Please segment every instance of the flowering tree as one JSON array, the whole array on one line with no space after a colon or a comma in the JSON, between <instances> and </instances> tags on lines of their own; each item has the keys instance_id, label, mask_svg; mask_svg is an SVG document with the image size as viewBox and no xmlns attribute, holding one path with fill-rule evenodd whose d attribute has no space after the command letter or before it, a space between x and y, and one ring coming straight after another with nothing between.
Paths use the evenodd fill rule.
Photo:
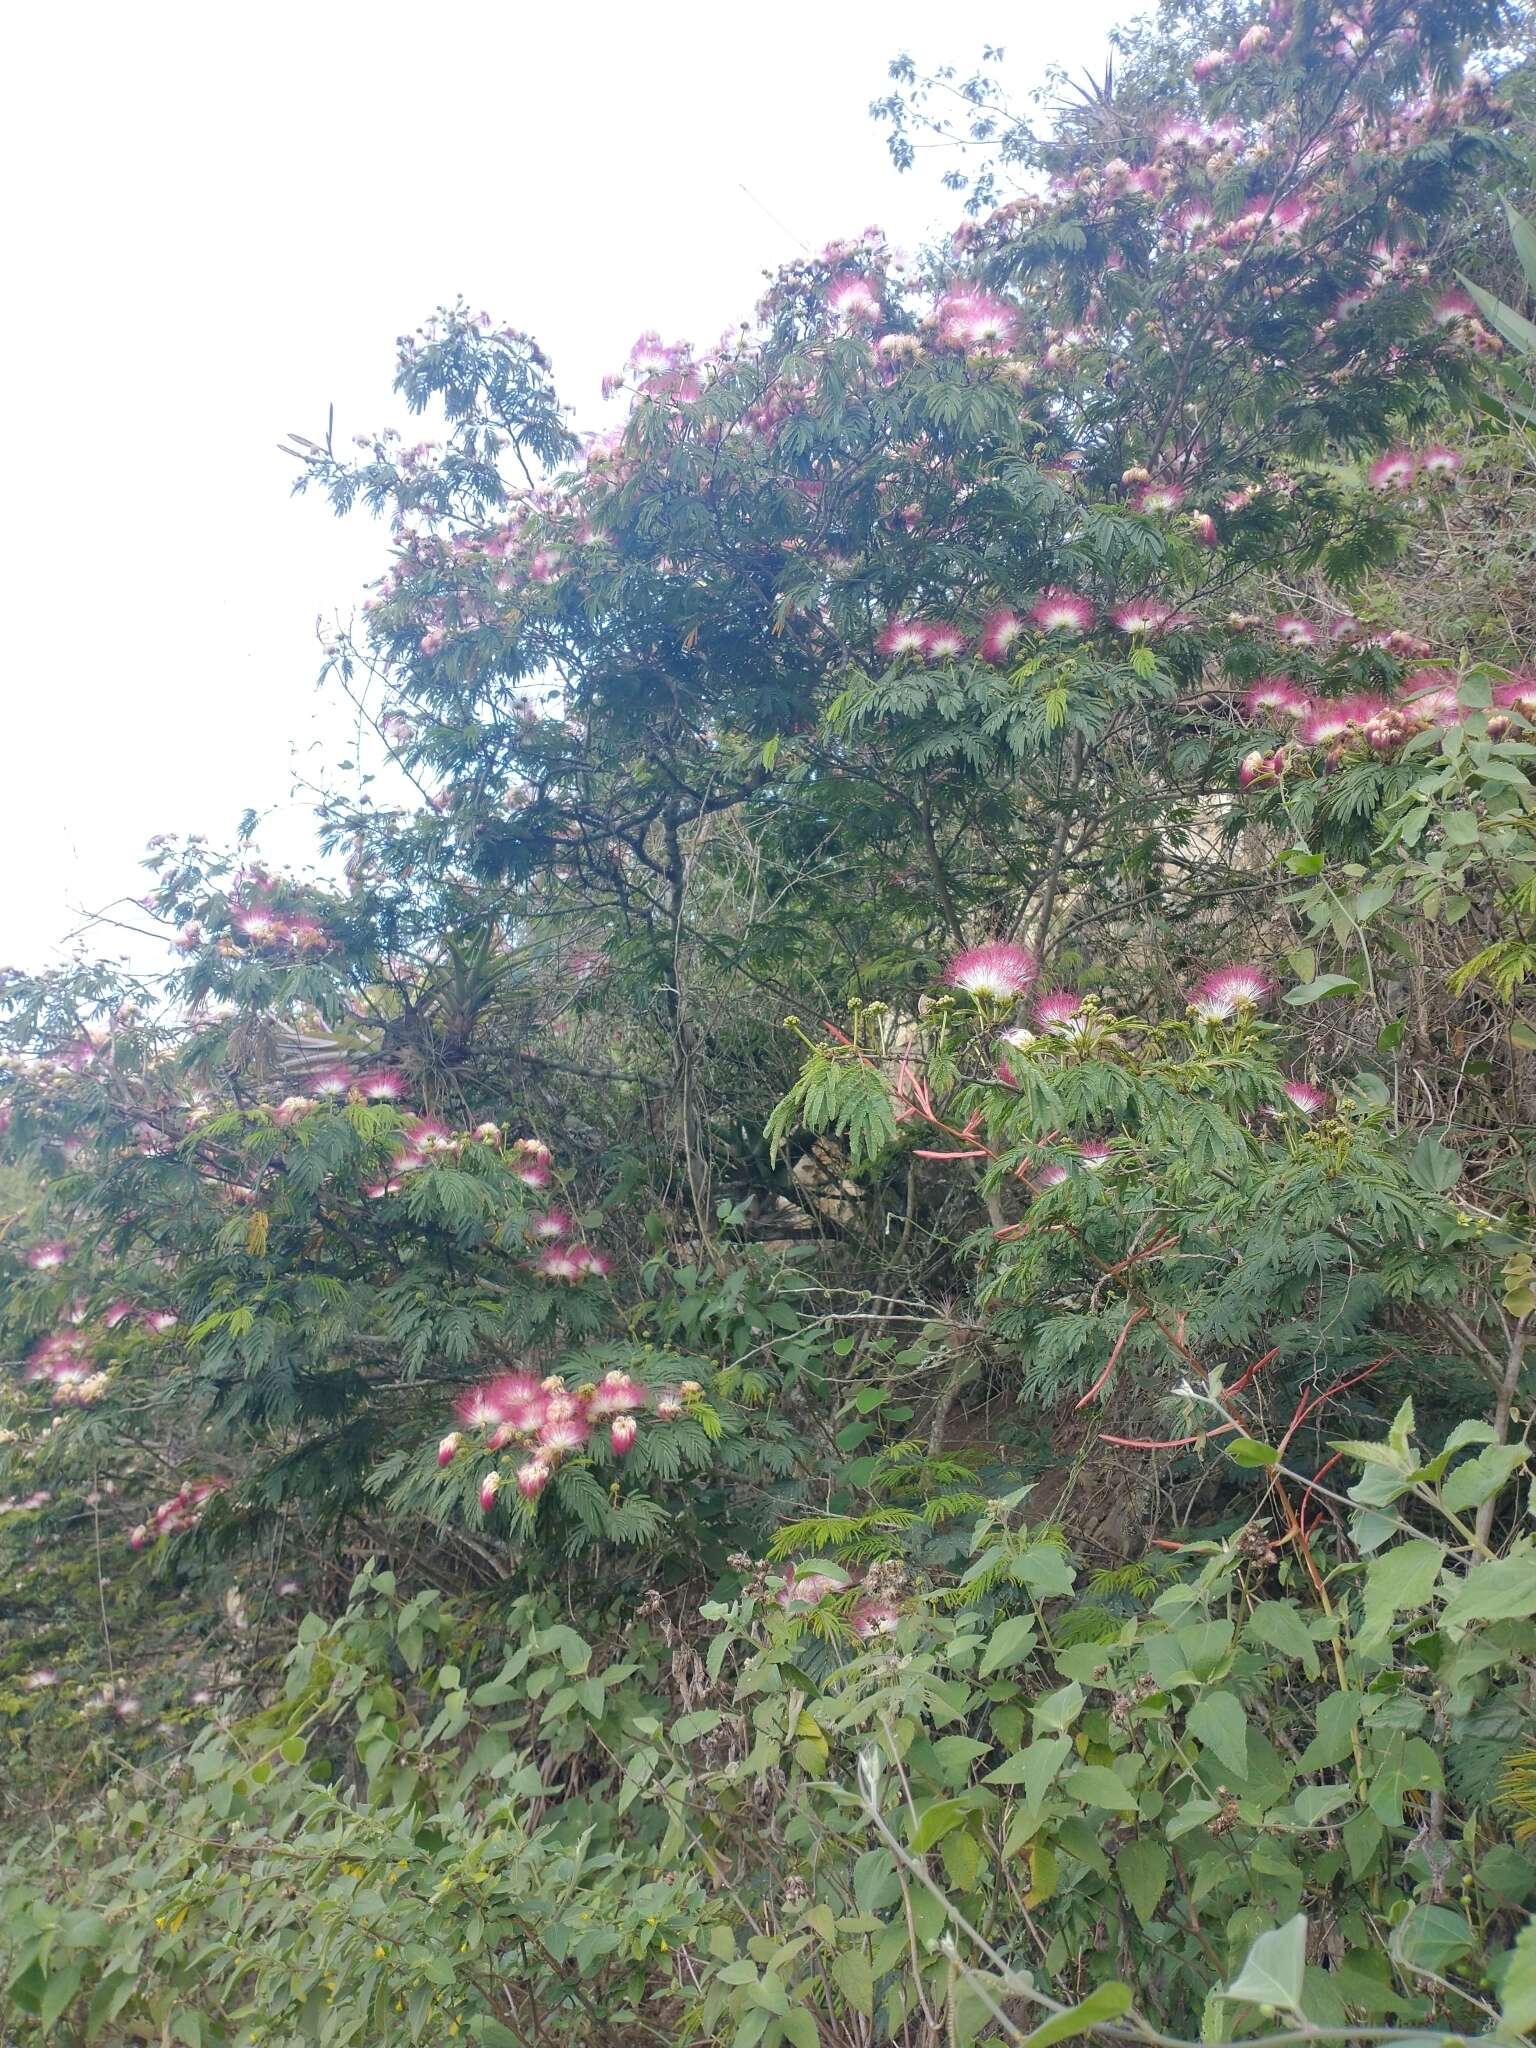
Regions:
<instances>
[{"instance_id":1,"label":"flowering tree","mask_svg":"<svg viewBox=\"0 0 1536 2048\"><path fill-rule=\"evenodd\" d=\"M175 1573L262 1535L293 1547L336 1607L344 1544L469 1587L518 1581L529 1655L468 1687L473 1623L418 1713L419 1622L339 1624L329 1655L391 1695L356 1734L375 1795L424 1802L455 1886L481 1855L488 1710L513 1700L539 1812L557 1758L572 1789L520 1870L592 1822L620 1897L685 1853L752 1901L753 1947L697 1897L651 1917L722 1970L673 1982L631 1919L605 1999L663 1998L676 2038L858 2041L901 2039L1007 2038L1022 1974L998 1955L1035 1940L1057 2037L1120 2022L1128 1987L1082 1971L1112 1922L1150 1980L1127 2038L1225 2037L1227 2005L1357 2032L1522 2013L1509 1867L1485 1876L1487 1757L1448 1784L1424 1763L1426 1717L1454 1744L1529 1742L1530 1540L1521 1503L1532 1273L1520 989L1531 968L1532 650L1516 626L1455 638L1419 585L1495 461L1526 468L1498 404L1510 309L1461 280L1479 187L1519 166L1502 41L1523 25L1492 0L1328 10L1282 3L1186 51L1184 22L1043 136L997 127L1000 160L1040 174L1016 198L985 172L953 242L914 264L872 230L780 274L752 322L707 352L645 334L610 383L622 423L578 444L531 341L455 305L402 344L397 388L447 421L440 443L296 441L300 485L390 516L391 566L324 665L419 803L337 786L320 815L345 873L323 888L191 845L156 847L150 898L179 962L161 990L99 970L8 981L7 1139L28 1178L2 1245L16 1376L8 1512L32 1529L87 1471L132 1545ZM1316 1986L1296 1846L1334 1811L1249 1750L1244 1687L1269 1758L1299 1715L1303 1777L1352 1759L1349 1829L1319 1882L1353 1941L1376 1912L1415 1930L1392 1985ZM595 2024L560 1967L589 1937L524 1913L516 1881L499 1910L533 1988L474 2008L482 2041ZM232 1953L221 1996L241 2021L302 1980L290 2029L349 2024L275 1898L257 1966ZM666 1650L675 1728L616 1648L601 1684L542 1605L552 1581L595 1637L643 1618ZM355 1876L328 1833L372 1824L320 1774L280 1807L348 1929ZM309 1635L257 1739L298 1770L311 1726L342 1727ZM793 1783L792 1846L829 1896L777 1897L739 1822ZM425 2038L464 2003L424 1967L385 2002ZM1195 1839L1163 1978L1146 1945L1178 1863L1152 1824ZM955 1927L1000 1971L961 2027ZM874 1745L861 1796L891 1866L858 1863L846 1785ZM787 1989L799 1910L839 1962ZM474 1799L429 1752L475 1723ZM438 1891L409 1888L413 1953L439 1948ZM927 103L911 75L888 108L899 150ZM260 1786L236 1736L221 1824ZM1480 1932L1435 1919L1464 1864ZM260 1800L235 1814L231 1853L266 1855ZM55 1980L41 1950L18 1971L40 2016ZM200 1868L167 1871L188 1914L209 1910ZM1230 1838L1267 1882L1223 1892ZM1495 1953L1515 1990L1494 2006L1477 1974ZM1066 1540L1096 1547L1104 1572L1074 1580ZM1020 1848L1029 1888L1001 1905Z\"/></svg>"}]
</instances>

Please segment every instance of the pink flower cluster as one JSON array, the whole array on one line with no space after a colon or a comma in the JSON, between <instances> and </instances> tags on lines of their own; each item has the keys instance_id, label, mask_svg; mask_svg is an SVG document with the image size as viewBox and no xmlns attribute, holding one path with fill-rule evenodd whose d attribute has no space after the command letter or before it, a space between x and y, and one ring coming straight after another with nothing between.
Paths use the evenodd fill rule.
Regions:
<instances>
[{"instance_id":1,"label":"pink flower cluster","mask_svg":"<svg viewBox=\"0 0 1536 2048\"><path fill-rule=\"evenodd\" d=\"M845 1578L813 1570L801 1571L791 1565L770 1593L774 1601L787 1615L803 1614L816 1607L824 1599L862 1587L862 1581L855 1577ZM864 1640L892 1634L901 1619L901 1609L889 1598L878 1594L859 1597L846 1619L854 1634Z\"/></svg>"},{"instance_id":2,"label":"pink flower cluster","mask_svg":"<svg viewBox=\"0 0 1536 2048\"><path fill-rule=\"evenodd\" d=\"M1371 488L1380 491L1406 491L1417 481L1424 479L1443 482L1452 480L1465 462L1462 453L1445 445L1436 445L1416 452L1403 448L1388 451L1370 465L1367 474Z\"/></svg>"},{"instance_id":3,"label":"pink flower cluster","mask_svg":"<svg viewBox=\"0 0 1536 2048\"><path fill-rule=\"evenodd\" d=\"M313 918L300 915L283 915L259 903L235 910L232 917L233 929L253 948L268 952L314 953L325 949L331 944L330 934ZM183 928L182 940L195 933L194 945L201 937L201 927L195 924ZM192 950L192 944L186 944L182 950Z\"/></svg>"},{"instance_id":4,"label":"pink flower cluster","mask_svg":"<svg viewBox=\"0 0 1536 2048\"><path fill-rule=\"evenodd\" d=\"M1081 634L1092 630L1098 617L1092 600L1079 593L1053 586L1041 592L1024 618L1004 606L993 610L983 622L975 647L981 659L1001 665L1029 623L1041 634ZM877 651L891 660L909 657L931 662L957 659L971 648L970 636L956 624L899 616L888 621L876 640ZM1170 607L1150 596L1119 604L1107 616L1114 629L1129 636L1148 636L1188 623ZM1215 525L1205 513L1191 516L1197 538L1205 544L1215 545ZM1177 501L1177 487L1159 487L1158 495L1168 506Z\"/></svg>"},{"instance_id":5,"label":"pink flower cluster","mask_svg":"<svg viewBox=\"0 0 1536 2048\"><path fill-rule=\"evenodd\" d=\"M1026 991L1036 977L1038 964L1034 956L1024 947L1008 942L995 942L962 952L950 960L944 972L944 981L950 986L964 993L1001 1001L1011 1000Z\"/></svg>"},{"instance_id":6,"label":"pink flower cluster","mask_svg":"<svg viewBox=\"0 0 1536 2048\"><path fill-rule=\"evenodd\" d=\"M135 1550L143 1549L150 1541L194 1527L210 1499L228 1486L228 1481L220 1477L185 1482L176 1493L156 1507L149 1523L137 1525L130 1533L129 1544Z\"/></svg>"},{"instance_id":7,"label":"pink flower cluster","mask_svg":"<svg viewBox=\"0 0 1536 2048\"><path fill-rule=\"evenodd\" d=\"M467 1391L455 1405L464 1428L443 1436L437 1451L440 1468L452 1463L466 1443L465 1430L476 1432L479 1449L494 1455L513 1448L524 1454L511 1476L524 1501L536 1502L562 1458L583 1452L598 1426L606 1424L609 1448L616 1459L628 1454L638 1436L639 1416L649 1407L657 1422L674 1422L703 1391L693 1380L651 1394L627 1373L614 1369L594 1384L571 1388L560 1374L539 1379L527 1372L508 1373ZM503 1468L494 1465L482 1475L479 1494L482 1511L489 1513L508 1478Z\"/></svg>"},{"instance_id":8,"label":"pink flower cluster","mask_svg":"<svg viewBox=\"0 0 1536 2048\"><path fill-rule=\"evenodd\" d=\"M1375 693L1357 692L1335 699L1314 698L1283 674L1266 677L1247 691L1242 705L1250 720L1292 724L1297 749L1324 749L1321 765L1325 771L1336 769L1353 748L1383 756L1393 753L1419 732L1462 724L1470 714L1459 699L1454 678L1444 671L1426 668L1405 677L1396 700ZM1514 725L1512 714L1536 724L1536 676L1515 675L1493 689L1494 710L1486 722L1489 739L1505 738ZM1293 747L1251 750L1239 765L1239 786L1245 789L1276 783L1295 765Z\"/></svg>"}]
</instances>

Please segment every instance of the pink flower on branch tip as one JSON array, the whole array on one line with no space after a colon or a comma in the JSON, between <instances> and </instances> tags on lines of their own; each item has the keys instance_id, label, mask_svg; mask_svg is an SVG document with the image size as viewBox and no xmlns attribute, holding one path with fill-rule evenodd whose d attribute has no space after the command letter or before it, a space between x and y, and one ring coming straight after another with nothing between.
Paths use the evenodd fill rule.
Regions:
<instances>
[{"instance_id":1,"label":"pink flower on branch tip","mask_svg":"<svg viewBox=\"0 0 1536 2048\"><path fill-rule=\"evenodd\" d=\"M1420 469L1426 475L1436 477L1448 477L1456 475L1465 461L1462 452L1443 445L1436 445L1423 450L1418 457Z\"/></svg>"},{"instance_id":2,"label":"pink flower on branch tip","mask_svg":"<svg viewBox=\"0 0 1536 2048\"><path fill-rule=\"evenodd\" d=\"M1316 627L1308 620L1297 615L1281 615L1274 620L1274 630L1280 638L1293 646L1311 648L1318 644L1319 636Z\"/></svg>"},{"instance_id":3,"label":"pink flower on branch tip","mask_svg":"<svg viewBox=\"0 0 1536 2048\"><path fill-rule=\"evenodd\" d=\"M1248 690L1243 699L1243 709L1249 718L1280 717L1296 720L1304 717L1311 706L1310 698L1290 679L1280 675L1264 676Z\"/></svg>"},{"instance_id":4,"label":"pink flower on branch tip","mask_svg":"<svg viewBox=\"0 0 1536 2048\"><path fill-rule=\"evenodd\" d=\"M1110 617L1116 629L1129 635L1149 635L1164 630L1176 622L1172 608L1156 600L1144 599L1126 603L1116 608Z\"/></svg>"},{"instance_id":5,"label":"pink flower on branch tip","mask_svg":"<svg viewBox=\"0 0 1536 2048\"><path fill-rule=\"evenodd\" d=\"M36 1271L51 1271L63 1266L73 1254L74 1246L67 1241L47 1241L32 1248L25 1259L29 1268Z\"/></svg>"},{"instance_id":6,"label":"pink flower on branch tip","mask_svg":"<svg viewBox=\"0 0 1536 2048\"><path fill-rule=\"evenodd\" d=\"M928 643L927 629L921 622L903 618L890 620L875 643L879 652L893 659L905 655L926 655Z\"/></svg>"},{"instance_id":7,"label":"pink flower on branch tip","mask_svg":"<svg viewBox=\"0 0 1536 2048\"><path fill-rule=\"evenodd\" d=\"M1300 1080L1288 1080L1282 1084L1282 1092L1294 1107L1308 1116L1318 1114L1327 1107L1328 1097L1326 1093L1308 1082Z\"/></svg>"},{"instance_id":8,"label":"pink flower on branch tip","mask_svg":"<svg viewBox=\"0 0 1536 2048\"><path fill-rule=\"evenodd\" d=\"M1368 482L1372 488L1380 491L1405 490L1414 482L1417 466L1416 459L1411 451L1400 449L1388 452L1371 464L1367 472Z\"/></svg>"},{"instance_id":9,"label":"pink flower on branch tip","mask_svg":"<svg viewBox=\"0 0 1536 2048\"><path fill-rule=\"evenodd\" d=\"M1063 989L1046 994L1036 1004L1034 1014L1036 1023L1041 1030L1069 1036L1080 1025L1084 1006L1084 998L1075 991Z\"/></svg>"},{"instance_id":10,"label":"pink flower on branch tip","mask_svg":"<svg viewBox=\"0 0 1536 2048\"><path fill-rule=\"evenodd\" d=\"M493 1469L482 1478L479 1493L479 1501L482 1512L489 1513L493 1509L496 1498L504 1482L502 1472Z\"/></svg>"},{"instance_id":11,"label":"pink flower on branch tip","mask_svg":"<svg viewBox=\"0 0 1536 2048\"><path fill-rule=\"evenodd\" d=\"M451 1463L463 1440L460 1432L455 1431L447 1434L439 1442L437 1455L439 1467L444 1467Z\"/></svg>"},{"instance_id":12,"label":"pink flower on branch tip","mask_svg":"<svg viewBox=\"0 0 1536 2048\"><path fill-rule=\"evenodd\" d=\"M1024 622L1010 610L999 608L991 613L984 622L978 642L978 650L984 660L995 664L1004 663L1014 643L1025 630Z\"/></svg>"},{"instance_id":13,"label":"pink flower on branch tip","mask_svg":"<svg viewBox=\"0 0 1536 2048\"><path fill-rule=\"evenodd\" d=\"M614 1457L622 1457L632 1448L637 1436L638 1426L633 1415L628 1413L614 1416L609 1429L610 1444Z\"/></svg>"},{"instance_id":14,"label":"pink flower on branch tip","mask_svg":"<svg viewBox=\"0 0 1536 2048\"><path fill-rule=\"evenodd\" d=\"M967 650L968 643L966 635L957 627L947 624L933 624L925 627L925 649L928 660L948 660L963 656Z\"/></svg>"},{"instance_id":15,"label":"pink flower on branch tip","mask_svg":"<svg viewBox=\"0 0 1536 2048\"><path fill-rule=\"evenodd\" d=\"M365 1100L372 1102L395 1102L403 1099L407 1091L405 1076L394 1069L376 1069L359 1077L356 1085Z\"/></svg>"},{"instance_id":16,"label":"pink flower on branch tip","mask_svg":"<svg viewBox=\"0 0 1536 2048\"><path fill-rule=\"evenodd\" d=\"M1095 621L1094 607L1086 596L1053 586L1041 592L1030 612L1030 618L1040 631L1080 633L1091 630Z\"/></svg>"},{"instance_id":17,"label":"pink flower on branch tip","mask_svg":"<svg viewBox=\"0 0 1536 2048\"><path fill-rule=\"evenodd\" d=\"M515 1482L519 1493L526 1502L536 1501L547 1485L551 1476L551 1467L540 1458L535 1457L526 1461L517 1468Z\"/></svg>"},{"instance_id":18,"label":"pink flower on branch tip","mask_svg":"<svg viewBox=\"0 0 1536 2048\"><path fill-rule=\"evenodd\" d=\"M1198 1016L1209 1021L1229 1021L1240 1014L1261 1007L1273 995L1273 985L1258 967L1241 965L1218 970L1204 977L1189 994L1189 1007Z\"/></svg>"},{"instance_id":19,"label":"pink flower on branch tip","mask_svg":"<svg viewBox=\"0 0 1536 2048\"><path fill-rule=\"evenodd\" d=\"M845 274L833 280L827 291L827 306L836 318L850 325L878 322L883 309L879 296L866 278L851 274Z\"/></svg>"},{"instance_id":20,"label":"pink flower on branch tip","mask_svg":"<svg viewBox=\"0 0 1536 2048\"><path fill-rule=\"evenodd\" d=\"M528 1219L525 1228L528 1236L538 1241L553 1242L569 1237L575 1228L573 1218L565 1212L557 1210L548 1210L534 1214Z\"/></svg>"},{"instance_id":21,"label":"pink flower on branch tip","mask_svg":"<svg viewBox=\"0 0 1536 2048\"><path fill-rule=\"evenodd\" d=\"M964 993L986 996L996 1000L1006 1000L1023 993L1032 983L1038 971L1038 962L1027 949L1012 943L996 942L962 952L951 960L945 970L944 979L948 985Z\"/></svg>"},{"instance_id":22,"label":"pink flower on branch tip","mask_svg":"<svg viewBox=\"0 0 1536 2048\"><path fill-rule=\"evenodd\" d=\"M1112 1156L1110 1147L1105 1141L1088 1141L1078 1147L1077 1156L1082 1166L1089 1170L1097 1170L1109 1162Z\"/></svg>"}]
</instances>

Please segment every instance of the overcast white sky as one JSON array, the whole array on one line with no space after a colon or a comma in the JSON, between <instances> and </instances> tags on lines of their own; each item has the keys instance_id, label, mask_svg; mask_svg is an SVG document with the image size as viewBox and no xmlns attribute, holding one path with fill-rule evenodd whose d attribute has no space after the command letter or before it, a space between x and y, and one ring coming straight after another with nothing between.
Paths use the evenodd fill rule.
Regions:
<instances>
[{"instance_id":1,"label":"overcast white sky","mask_svg":"<svg viewBox=\"0 0 1536 2048\"><path fill-rule=\"evenodd\" d=\"M1067 11L1004 0L775 0L713 8L466 0L442 8L384 0L269 0L261 6L87 3L12 10L0 155L8 201L4 523L6 772L0 790L0 962L39 965L87 911L145 888L137 863L152 832L201 830L223 841L246 806L278 812L260 838L268 855L296 865L309 854L309 823L289 798L295 749L337 750L345 719L317 690L316 616L346 615L385 560L383 531L363 514L341 524L317 500L289 498L292 467L275 446L288 430L318 434L334 401L339 435L406 420L390 389L393 338L456 293L539 336L580 424L598 415L598 383L645 327L707 343L751 310L765 269L876 221L909 247L957 212L929 169L897 178L866 110L895 51L971 66L985 41L1004 43L1015 88L1034 81L1048 62L1099 66L1111 23L1136 11L1133 0L1083 0ZM103 929L88 950L117 952L132 941Z\"/></svg>"}]
</instances>

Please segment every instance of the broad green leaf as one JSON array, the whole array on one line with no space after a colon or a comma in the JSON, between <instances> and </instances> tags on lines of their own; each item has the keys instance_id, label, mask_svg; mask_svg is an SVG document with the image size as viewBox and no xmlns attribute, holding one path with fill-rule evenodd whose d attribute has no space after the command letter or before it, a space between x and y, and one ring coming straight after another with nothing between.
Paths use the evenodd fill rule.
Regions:
<instances>
[{"instance_id":1,"label":"broad green leaf","mask_svg":"<svg viewBox=\"0 0 1536 2048\"><path fill-rule=\"evenodd\" d=\"M1364 1616L1359 1641L1373 1644L1385 1635L1398 1612L1427 1604L1441 1571L1445 1555L1443 1545L1423 1539L1415 1539L1394 1545L1376 1556L1367 1569L1364 1592Z\"/></svg>"},{"instance_id":2,"label":"broad green leaf","mask_svg":"<svg viewBox=\"0 0 1536 2048\"><path fill-rule=\"evenodd\" d=\"M1425 1133L1420 1139L1408 1162L1409 1171L1420 1186L1433 1193L1447 1192L1462 1176L1462 1163L1458 1155L1430 1133Z\"/></svg>"},{"instance_id":3,"label":"broad green leaf","mask_svg":"<svg viewBox=\"0 0 1536 2048\"><path fill-rule=\"evenodd\" d=\"M1351 1753L1351 1734L1360 1721L1363 1703L1359 1694L1333 1691L1319 1702L1315 1716L1316 1732L1300 1758L1298 1768L1304 1773L1318 1772L1340 1762Z\"/></svg>"},{"instance_id":4,"label":"broad green leaf","mask_svg":"<svg viewBox=\"0 0 1536 2048\"><path fill-rule=\"evenodd\" d=\"M1019 2048L1052 2048L1052 2044L1089 2031L1095 2027L1116 2019L1128 2011L1132 2003L1132 1992L1124 1983L1112 1980L1100 1985L1085 1998L1065 2012L1053 2016L1022 2039Z\"/></svg>"},{"instance_id":5,"label":"broad green leaf","mask_svg":"<svg viewBox=\"0 0 1536 2048\"><path fill-rule=\"evenodd\" d=\"M1297 1914L1281 1927L1257 1936L1236 1979L1219 1994L1223 1998L1282 2008L1301 2017L1308 1922L1305 1914Z\"/></svg>"},{"instance_id":6,"label":"broad green leaf","mask_svg":"<svg viewBox=\"0 0 1536 2048\"><path fill-rule=\"evenodd\" d=\"M1525 1446L1492 1444L1485 1447L1478 1456L1459 1464L1442 1485L1441 1496L1447 1508L1456 1514L1478 1506L1498 1493L1520 1467L1527 1462L1529 1454Z\"/></svg>"},{"instance_id":7,"label":"broad green leaf","mask_svg":"<svg viewBox=\"0 0 1536 2048\"><path fill-rule=\"evenodd\" d=\"M1472 1945L1472 1932L1465 1915L1460 1911L1428 1903L1417 1903L1393 1931L1390 1949L1395 1960L1409 1968L1443 1976L1449 1965L1468 1953Z\"/></svg>"},{"instance_id":8,"label":"broad green leaf","mask_svg":"<svg viewBox=\"0 0 1536 2048\"><path fill-rule=\"evenodd\" d=\"M1317 1647L1298 1610L1289 1602L1265 1601L1256 1606L1246 1625L1245 1633L1254 1640L1265 1643L1301 1663L1309 1678L1317 1678L1320 1668Z\"/></svg>"},{"instance_id":9,"label":"broad green leaf","mask_svg":"<svg viewBox=\"0 0 1536 2048\"><path fill-rule=\"evenodd\" d=\"M1037 1634L1037 1625L1032 1615L1016 1615L1004 1620L990 1635L978 1671L978 1677L985 1678L1006 1665L1016 1662L1030 1651Z\"/></svg>"},{"instance_id":10,"label":"broad green leaf","mask_svg":"<svg viewBox=\"0 0 1536 2048\"><path fill-rule=\"evenodd\" d=\"M1352 977L1336 973L1329 973L1318 977L1287 993L1283 1000L1290 1006L1306 1006L1324 999L1360 993L1360 983Z\"/></svg>"},{"instance_id":11,"label":"broad green leaf","mask_svg":"<svg viewBox=\"0 0 1536 2048\"><path fill-rule=\"evenodd\" d=\"M1114 1859L1115 1874L1143 1927L1151 1920L1172 1874L1172 1862L1168 1852L1159 1842L1147 1837L1139 1837L1123 1847Z\"/></svg>"},{"instance_id":12,"label":"broad green leaf","mask_svg":"<svg viewBox=\"0 0 1536 2048\"><path fill-rule=\"evenodd\" d=\"M964 1822L968 1809L958 1801L951 1799L941 1799L934 1802L920 1812L911 1839L911 1847L914 1853L922 1853L936 1845L949 1830Z\"/></svg>"},{"instance_id":13,"label":"broad green leaf","mask_svg":"<svg viewBox=\"0 0 1536 2048\"><path fill-rule=\"evenodd\" d=\"M1532 1918L1521 1930L1505 1962L1499 1993L1502 2021L1501 2032L1509 2038L1522 2038L1536 2028L1536 1918Z\"/></svg>"},{"instance_id":14,"label":"broad green leaf","mask_svg":"<svg viewBox=\"0 0 1536 2048\"><path fill-rule=\"evenodd\" d=\"M1076 1720L1084 1704L1085 1695L1082 1686L1075 1681L1071 1682L1034 1702L1031 1715L1038 1733L1063 1731Z\"/></svg>"},{"instance_id":15,"label":"broad green leaf","mask_svg":"<svg viewBox=\"0 0 1536 2048\"><path fill-rule=\"evenodd\" d=\"M1471 1622L1526 1617L1536 1612L1536 1549L1523 1539L1509 1556L1475 1565L1447 1599L1442 1616L1443 1625L1456 1630Z\"/></svg>"},{"instance_id":16,"label":"broad green leaf","mask_svg":"<svg viewBox=\"0 0 1536 2048\"><path fill-rule=\"evenodd\" d=\"M1102 1765L1081 1766L1063 1779L1063 1791L1087 1805L1123 1812L1135 1812L1138 1806L1136 1797L1113 1771Z\"/></svg>"},{"instance_id":17,"label":"broad green leaf","mask_svg":"<svg viewBox=\"0 0 1536 2048\"><path fill-rule=\"evenodd\" d=\"M1247 1721L1238 1699L1231 1692L1217 1691L1206 1695L1197 1702L1185 1719L1188 1731L1217 1756L1230 1772L1240 1778L1247 1777Z\"/></svg>"},{"instance_id":18,"label":"broad green leaf","mask_svg":"<svg viewBox=\"0 0 1536 2048\"><path fill-rule=\"evenodd\" d=\"M872 2016L874 2001L874 1979L869 1962L861 1949L850 1948L837 1953L831 1964L831 1975L841 1994L856 2011L866 2017Z\"/></svg>"}]
</instances>

